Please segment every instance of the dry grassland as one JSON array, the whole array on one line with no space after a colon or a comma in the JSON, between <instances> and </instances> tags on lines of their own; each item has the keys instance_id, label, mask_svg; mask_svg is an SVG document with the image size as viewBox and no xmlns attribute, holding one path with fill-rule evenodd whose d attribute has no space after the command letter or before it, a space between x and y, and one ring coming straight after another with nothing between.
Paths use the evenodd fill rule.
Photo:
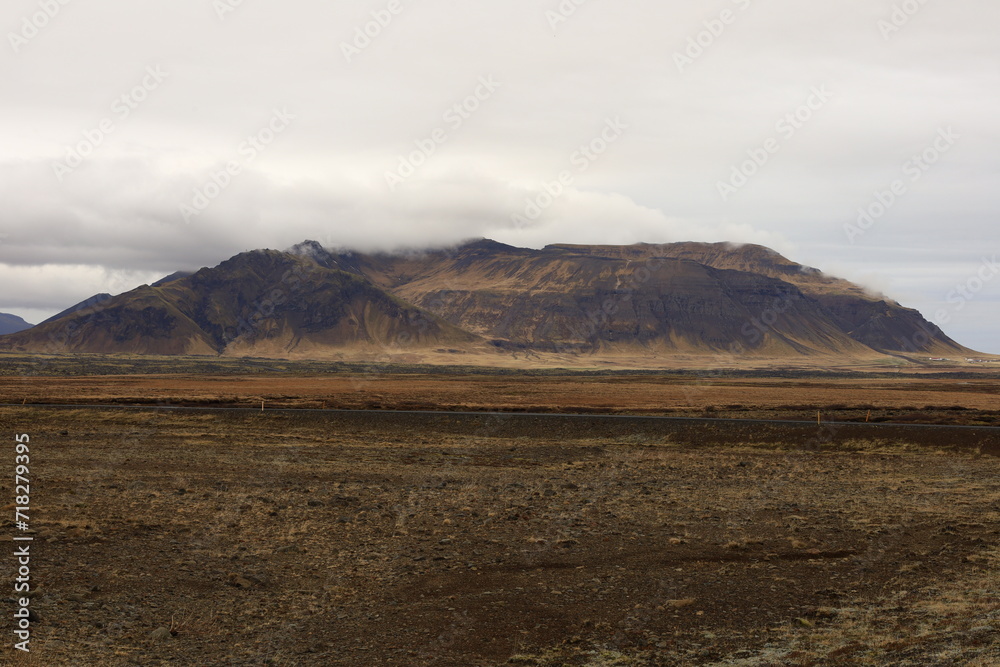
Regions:
<instances>
[{"instance_id":1,"label":"dry grassland","mask_svg":"<svg viewBox=\"0 0 1000 667\"><path fill-rule=\"evenodd\" d=\"M19 665L438 665L442 666L863 665L994 665L999 654L1000 458L868 441L806 449L798 442L696 447L641 435L611 438L539 432L532 437L503 437L485 428L441 433L400 423L345 427L321 414L58 411L10 407L0 411L2 432L32 434L35 609L38 613L30 659L4 647L0 663ZM0 560L3 579L12 580L13 558Z\"/></svg>"}]
</instances>

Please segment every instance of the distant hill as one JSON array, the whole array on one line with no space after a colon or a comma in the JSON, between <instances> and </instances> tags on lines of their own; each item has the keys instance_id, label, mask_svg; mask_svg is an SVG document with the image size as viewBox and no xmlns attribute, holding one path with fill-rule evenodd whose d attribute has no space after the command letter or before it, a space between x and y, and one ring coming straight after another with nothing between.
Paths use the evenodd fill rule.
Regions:
<instances>
[{"instance_id":1,"label":"distant hill","mask_svg":"<svg viewBox=\"0 0 1000 667\"><path fill-rule=\"evenodd\" d=\"M93 296L64 310L42 322L41 324L45 324L56 321L76 312L96 307L112 298L112 294L102 293Z\"/></svg>"},{"instance_id":2,"label":"distant hill","mask_svg":"<svg viewBox=\"0 0 1000 667\"><path fill-rule=\"evenodd\" d=\"M675 355L740 355L773 358L872 359L891 355L958 355L970 352L914 311L851 283L795 263L762 246L688 243L622 246L553 245L534 251L480 239L447 249L370 254L328 249L308 240L284 252L265 250L248 252L193 274L179 274L82 308L76 307L29 331L0 340L0 349L35 350L55 337L73 352L168 354L211 354L332 358L345 353L372 358L388 350L431 353L513 355L593 355L635 364L638 360Z\"/></svg>"},{"instance_id":3,"label":"distant hill","mask_svg":"<svg viewBox=\"0 0 1000 667\"><path fill-rule=\"evenodd\" d=\"M0 313L0 335L16 333L29 329L34 325L27 322L20 317L12 314Z\"/></svg>"}]
</instances>

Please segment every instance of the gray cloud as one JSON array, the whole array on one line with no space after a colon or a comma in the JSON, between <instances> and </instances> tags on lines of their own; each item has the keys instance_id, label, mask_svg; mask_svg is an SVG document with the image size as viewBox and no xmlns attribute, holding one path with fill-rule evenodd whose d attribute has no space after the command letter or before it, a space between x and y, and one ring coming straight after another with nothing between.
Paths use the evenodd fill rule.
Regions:
<instances>
[{"instance_id":1,"label":"gray cloud","mask_svg":"<svg viewBox=\"0 0 1000 667\"><path fill-rule=\"evenodd\" d=\"M36 35L12 48L40 7L36 0L11 0L0 13L0 73L6 85L0 119L0 273L6 280L0 311L51 313L96 291L118 291L176 269L210 265L244 249L288 246L305 238L365 249L443 243L481 235L512 243L732 240L769 244L795 259L869 284L933 317L957 282L964 281L997 246L1000 45L994 37L1000 6L981 0L926 4L885 40L877 22L892 19L894 2L851 0L818 6L783 0L720 0L690 7L644 0L588 0L563 22L550 22L558 0L476 4L400 0L402 10L347 62L342 47L389 2L244 4L219 19L211 2L152 5L113 0L67 3ZM988 284L944 326L962 342L996 352L998 282ZM907 191L854 243L844 228L899 178ZM916 181L906 174L904 164L932 144L939 129L951 127L960 138ZM180 211L230 161L241 169L204 211L186 221ZM446 137L394 192L386 186L386 175L437 131ZM724 202L718 188L771 138L779 148ZM517 227L511 218L568 171L572 181L529 225ZM600 135L609 117L629 127L583 170L573 157ZM113 126L80 166L59 180L53 168L106 122ZM261 138L277 108L296 117L248 160L247 138ZM817 86L832 96L789 129L788 114L800 113ZM454 109L475 93L481 77L492 77L500 87L473 106ZM707 45L681 72L675 62L692 39ZM167 74L155 87L144 86L151 66ZM731 10L729 26L711 22Z\"/></svg>"}]
</instances>

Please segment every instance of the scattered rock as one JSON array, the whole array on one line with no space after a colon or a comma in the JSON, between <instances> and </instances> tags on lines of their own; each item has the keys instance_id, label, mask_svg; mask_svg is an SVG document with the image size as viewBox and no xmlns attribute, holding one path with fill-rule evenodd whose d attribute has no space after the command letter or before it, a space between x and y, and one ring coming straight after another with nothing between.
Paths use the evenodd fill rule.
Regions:
<instances>
[{"instance_id":1,"label":"scattered rock","mask_svg":"<svg viewBox=\"0 0 1000 667\"><path fill-rule=\"evenodd\" d=\"M842 592L834 589L829 589L816 590L815 595L829 598L834 599L838 599L843 597L846 595Z\"/></svg>"},{"instance_id":2,"label":"scattered rock","mask_svg":"<svg viewBox=\"0 0 1000 667\"><path fill-rule=\"evenodd\" d=\"M267 584L262 579L250 574L244 574L230 573L227 580L227 584L236 588L247 589L255 587L263 587Z\"/></svg>"},{"instance_id":3,"label":"scattered rock","mask_svg":"<svg viewBox=\"0 0 1000 667\"><path fill-rule=\"evenodd\" d=\"M667 600L666 605L675 609L678 609L693 605L696 601L694 598L687 599Z\"/></svg>"}]
</instances>

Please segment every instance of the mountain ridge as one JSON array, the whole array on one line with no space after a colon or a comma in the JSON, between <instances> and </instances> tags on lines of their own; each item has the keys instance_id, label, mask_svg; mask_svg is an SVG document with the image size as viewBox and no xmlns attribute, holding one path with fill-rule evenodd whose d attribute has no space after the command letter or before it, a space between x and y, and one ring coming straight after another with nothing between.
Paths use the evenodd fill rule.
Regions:
<instances>
[{"instance_id":1,"label":"mountain ridge","mask_svg":"<svg viewBox=\"0 0 1000 667\"><path fill-rule=\"evenodd\" d=\"M637 244L629 246L553 244L540 249L518 248L484 238L444 248L370 253L328 248L308 239L285 251L257 250L241 253L213 267L175 275L84 308L71 309L29 331L0 338L0 349L33 351L64 338L64 351L147 354L200 354L320 358L371 357L402 354L429 359L441 354L550 356L562 359L606 358L667 360L673 355L734 355L781 358L876 358L880 356L971 353L918 313L842 279L796 263L765 246L699 243Z\"/></svg>"}]
</instances>

